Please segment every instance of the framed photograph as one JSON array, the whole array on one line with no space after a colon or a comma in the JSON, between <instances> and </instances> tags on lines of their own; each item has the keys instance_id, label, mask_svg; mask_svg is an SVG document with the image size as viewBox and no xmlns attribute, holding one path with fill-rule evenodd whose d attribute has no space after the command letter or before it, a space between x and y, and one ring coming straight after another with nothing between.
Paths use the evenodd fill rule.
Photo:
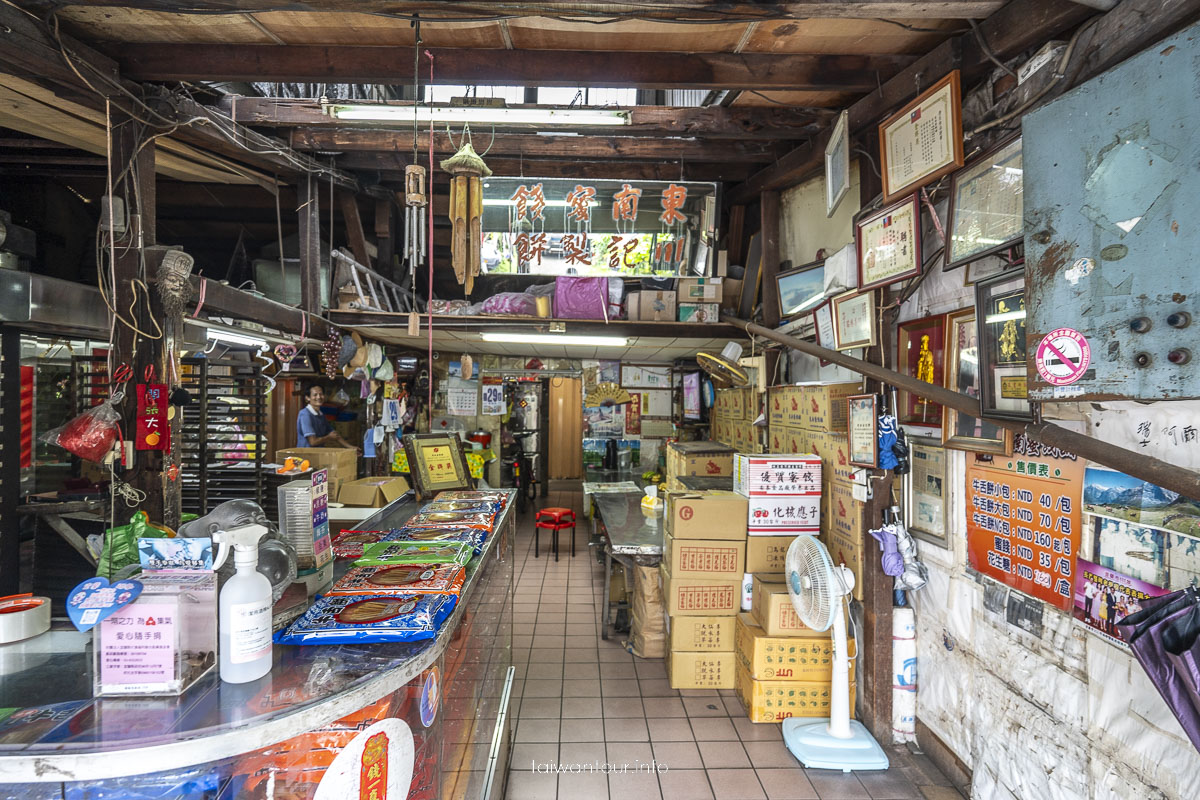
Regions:
<instances>
[{"instance_id":1,"label":"framed photograph","mask_svg":"<svg viewBox=\"0 0 1200 800\"><path fill-rule=\"evenodd\" d=\"M804 314L811 313L824 298L824 259L776 274L776 278L781 319L788 319Z\"/></svg>"},{"instance_id":2,"label":"framed photograph","mask_svg":"<svg viewBox=\"0 0 1200 800\"><path fill-rule=\"evenodd\" d=\"M947 317L946 327L947 353L945 387L977 399L980 397L980 382L978 336L974 307L951 313ZM1001 455L1012 455L1013 432L976 416L944 407L942 422L942 444L946 448Z\"/></svg>"},{"instance_id":3,"label":"framed photograph","mask_svg":"<svg viewBox=\"0 0 1200 800\"><path fill-rule=\"evenodd\" d=\"M833 318L833 309L832 300L828 300L816 307L814 314L814 326L816 342L821 347L834 350L838 349L836 334L836 329ZM818 359L821 367L828 366L830 362L824 359Z\"/></svg>"},{"instance_id":4,"label":"framed photograph","mask_svg":"<svg viewBox=\"0 0 1200 800\"><path fill-rule=\"evenodd\" d=\"M945 331L946 315L940 314L898 324L897 334L897 370L901 373L939 387L944 385L945 350ZM932 427L941 427L943 410L940 404L908 392L900 392L899 397L898 421L902 424Z\"/></svg>"},{"instance_id":5,"label":"framed photograph","mask_svg":"<svg viewBox=\"0 0 1200 800\"><path fill-rule=\"evenodd\" d=\"M473 489L473 483L466 462L461 440L458 436L450 433L432 433L428 434L406 434L401 439L408 459L410 476L420 499L425 499L445 490Z\"/></svg>"},{"instance_id":6,"label":"framed photograph","mask_svg":"<svg viewBox=\"0 0 1200 800\"><path fill-rule=\"evenodd\" d=\"M871 346L876 345L875 291L849 292L833 298L832 303L834 330L834 338L837 343L835 349L840 350Z\"/></svg>"},{"instance_id":7,"label":"framed photograph","mask_svg":"<svg viewBox=\"0 0 1200 800\"><path fill-rule=\"evenodd\" d=\"M930 441L914 437L909 440L911 468L907 508L908 529L914 536L943 547L949 547L947 528L947 499L948 495L947 462L945 450Z\"/></svg>"},{"instance_id":8,"label":"framed photograph","mask_svg":"<svg viewBox=\"0 0 1200 800\"><path fill-rule=\"evenodd\" d=\"M848 408L848 438L849 464L856 466L874 468L878 466L878 416L876 406L876 395L872 394L852 395L847 398Z\"/></svg>"},{"instance_id":9,"label":"framed photograph","mask_svg":"<svg viewBox=\"0 0 1200 800\"><path fill-rule=\"evenodd\" d=\"M948 241L945 251L945 270L953 269L985 256L1010 247L1023 238L1023 188L1022 143L1019 135L985 153L972 164L954 173L951 179L948 219Z\"/></svg>"},{"instance_id":10,"label":"framed photograph","mask_svg":"<svg viewBox=\"0 0 1200 800\"><path fill-rule=\"evenodd\" d=\"M856 236L859 288L866 289L887 285L919 274L921 269L920 248L920 221L918 197L914 194L901 201L867 215L856 222Z\"/></svg>"},{"instance_id":11,"label":"framed photograph","mask_svg":"<svg viewBox=\"0 0 1200 800\"><path fill-rule=\"evenodd\" d=\"M882 166L883 193L886 203L908 191L921 187L962 166L964 162L961 110L961 82L959 70L954 70L878 126Z\"/></svg>"},{"instance_id":12,"label":"framed photograph","mask_svg":"<svg viewBox=\"0 0 1200 800\"><path fill-rule=\"evenodd\" d=\"M979 281L975 284L979 354L981 411L982 415L1028 421L1032 419L1032 410L1027 392L1025 275L1023 269L1015 269Z\"/></svg>"},{"instance_id":13,"label":"framed photograph","mask_svg":"<svg viewBox=\"0 0 1200 800\"><path fill-rule=\"evenodd\" d=\"M848 111L843 110L838 117L825 150L825 177L827 217L832 217L838 205L850 189L850 161L849 157L850 145L848 127Z\"/></svg>"}]
</instances>

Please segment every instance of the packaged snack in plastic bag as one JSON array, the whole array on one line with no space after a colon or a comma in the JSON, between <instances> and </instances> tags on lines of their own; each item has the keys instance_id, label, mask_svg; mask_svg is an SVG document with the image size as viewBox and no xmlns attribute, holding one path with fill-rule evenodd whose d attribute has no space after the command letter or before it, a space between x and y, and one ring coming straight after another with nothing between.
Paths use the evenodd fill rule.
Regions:
<instances>
[{"instance_id":1,"label":"packaged snack in plastic bag","mask_svg":"<svg viewBox=\"0 0 1200 800\"><path fill-rule=\"evenodd\" d=\"M408 520L405 527L467 527L488 531L492 529L495 517L495 511L475 512L433 511L429 512L419 512Z\"/></svg>"},{"instance_id":2,"label":"packaged snack in plastic bag","mask_svg":"<svg viewBox=\"0 0 1200 800\"><path fill-rule=\"evenodd\" d=\"M335 558L360 558L364 553L364 545L382 541L391 530L382 530L372 531L347 529L340 532L332 541L332 547Z\"/></svg>"},{"instance_id":3,"label":"packaged snack in plastic bag","mask_svg":"<svg viewBox=\"0 0 1200 800\"><path fill-rule=\"evenodd\" d=\"M326 595L387 595L391 596L413 594L460 594L464 581L464 570L462 566L454 565L443 567L431 565L387 565L355 567L333 585Z\"/></svg>"},{"instance_id":4,"label":"packaged snack in plastic bag","mask_svg":"<svg viewBox=\"0 0 1200 800\"><path fill-rule=\"evenodd\" d=\"M473 491L463 490L448 490L440 493L436 496L435 501L455 501L466 500L470 501L481 500L497 503L502 509L507 502L510 493L503 491L497 491L477 490Z\"/></svg>"},{"instance_id":5,"label":"packaged snack in plastic bag","mask_svg":"<svg viewBox=\"0 0 1200 800\"><path fill-rule=\"evenodd\" d=\"M419 510L423 513L434 512L483 513L495 513L497 504L491 502L475 500L439 500L430 501Z\"/></svg>"},{"instance_id":6,"label":"packaged snack in plastic bag","mask_svg":"<svg viewBox=\"0 0 1200 800\"><path fill-rule=\"evenodd\" d=\"M48 431L40 436L40 440L60 447L83 459L97 463L101 463L119 437L119 415L110 400L88 409L61 426Z\"/></svg>"},{"instance_id":7,"label":"packaged snack in plastic bag","mask_svg":"<svg viewBox=\"0 0 1200 800\"><path fill-rule=\"evenodd\" d=\"M473 548L468 542L452 542L428 544L410 541L397 542L392 541L363 544L363 556L355 562L355 566L382 566L412 564L445 564L466 565L473 556Z\"/></svg>"},{"instance_id":8,"label":"packaged snack in plastic bag","mask_svg":"<svg viewBox=\"0 0 1200 800\"><path fill-rule=\"evenodd\" d=\"M440 594L377 596L352 595L326 596L317 601L308 611L285 630L276 634L274 641L279 644L305 645L316 644L352 644L417 641L435 638L441 625L453 610L458 599L456 595Z\"/></svg>"},{"instance_id":9,"label":"packaged snack in plastic bag","mask_svg":"<svg viewBox=\"0 0 1200 800\"><path fill-rule=\"evenodd\" d=\"M392 542L447 543L467 543L472 547L475 554L479 554L488 532L477 528L463 528L432 526L406 526L391 532L384 537L383 541Z\"/></svg>"}]
</instances>

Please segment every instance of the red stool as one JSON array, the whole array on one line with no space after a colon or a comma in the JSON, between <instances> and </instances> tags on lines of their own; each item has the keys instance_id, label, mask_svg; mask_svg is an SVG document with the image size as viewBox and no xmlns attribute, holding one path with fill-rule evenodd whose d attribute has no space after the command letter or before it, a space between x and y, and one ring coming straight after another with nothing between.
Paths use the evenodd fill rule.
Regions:
<instances>
[{"instance_id":1,"label":"red stool","mask_svg":"<svg viewBox=\"0 0 1200 800\"><path fill-rule=\"evenodd\" d=\"M538 557L539 542L538 537L540 528L552 531L552 547L556 561L558 561L558 532L568 528L572 529L571 544L571 556L575 557L575 538L576 520L574 512L570 509L559 507L550 507L539 510L535 517L535 558Z\"/></svg>"}]
</instances>

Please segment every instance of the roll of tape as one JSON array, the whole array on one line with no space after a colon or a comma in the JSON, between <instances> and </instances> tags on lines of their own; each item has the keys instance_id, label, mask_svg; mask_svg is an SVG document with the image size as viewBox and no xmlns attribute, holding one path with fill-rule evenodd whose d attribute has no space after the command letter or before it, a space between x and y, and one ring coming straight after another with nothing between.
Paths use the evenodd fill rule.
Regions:
<instances>
[{"instance_id":1,"label":"roll of tape","mask_svg":"<svg viewBox=\"0 0 1200 800\"><path fill-rule=\"evenodd\" d=\"M50 626L51 600L45 597L35 597L30 594L22 594L0 598L0 644L16 642L36 636L48 630Z\"/></svg>"}]
</instances>

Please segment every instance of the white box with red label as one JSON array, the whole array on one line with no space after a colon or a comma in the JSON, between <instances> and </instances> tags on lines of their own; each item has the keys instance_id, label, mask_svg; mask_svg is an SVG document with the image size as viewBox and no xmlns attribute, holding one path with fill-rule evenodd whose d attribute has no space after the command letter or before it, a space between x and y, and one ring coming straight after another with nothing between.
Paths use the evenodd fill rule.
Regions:
<instances>
[{"instance_id":1,"label":"white box with red label","mask_svg":"<svg viewBox=\"0 0 1200 800\"><path fill-rule=\"evenodd\" d=\"M820 516L821 494L793 495L788 496L762 495L748 498L748 516L747 527L749 535L769 536L785 533L814 533L820 530Z\"/></svg>"},{"instance_id":2,"label":"white box with red label","mask_svg":"<svg viewBox=\"0 0 1200 800\"><path fill-rule=\"evenodd\" d=\"M745 497L796 495L820 495L822 490L822 461L819 455L758 455L736 454L734 461L734 490Z\"/></svg>"}]
</instances>

